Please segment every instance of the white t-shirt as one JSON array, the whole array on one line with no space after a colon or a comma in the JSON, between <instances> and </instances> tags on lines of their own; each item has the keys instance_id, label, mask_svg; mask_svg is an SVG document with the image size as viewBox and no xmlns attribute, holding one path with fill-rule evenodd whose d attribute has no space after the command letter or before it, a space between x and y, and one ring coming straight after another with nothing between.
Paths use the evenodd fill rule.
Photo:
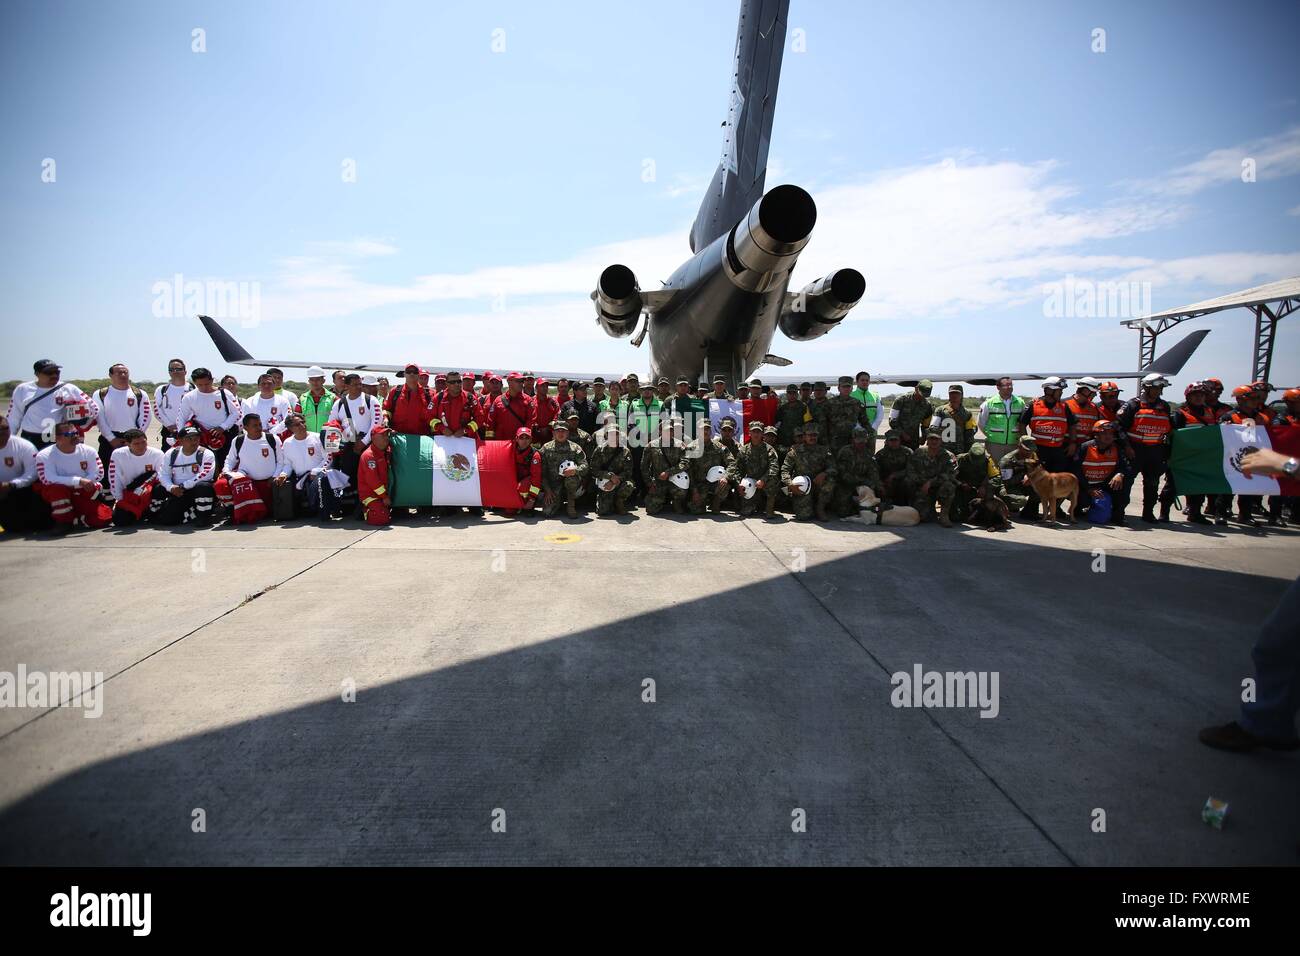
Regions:
<instances>
[{"instance_id":1,"label":"white t-shirt","mask_svg":"<svg viewBox=\"0 0 1300 956\"><path fill-rule=\"evenodd\" d=\"M279 470L282 451L278 441L264 435L256 439L243 435L237 436L232 443L230 452L227 457L224 470L225 474L241 473L252 479L261 480L272 478Z\"/></svg>"},{"instance_id":2,"label":"white t-shirt","mask_svg":"<svg viewBox=\"0 0 1300 956\"><path fill-rule=\"evenodd\" d=\"M129 485L143 474L150 471L160 476L165 455L161 449L149 445L143 455L134 455L129 446L123 446L114 450L110 457L108 479L108 486L114 498L121 498Z\"/></svg>"},{"instance_id":3,"label":"white t-shirt","mask_svg":"<svg viewBox=\"0 0 1300 956\"><path fill-rule=\"evenodd\" d=\"M177 385L167 382L158 386L154 393L153 409L157 418L164 427L174 429L178 427L178 417L181 401L187 393L194 390L194 386L188 383Z\"/></svg>"},{"instance_id":4,"label":"white t-shirt","mask_svg":"<svg viewBox=\"0 0 1300 956\"><path fill-rule=\"evenodd\" d=\"M279 473L288 476L302 476L319 467L328 467L330 463L329 457L325 452L320 438L317 434L309 432L302 441L292 436L285 439L282 448L282 459Z\"/></svg>"},{"instance_id":5,"label":"white t-shirt","mask_svg":"<svg viewBox=\"0 0 1300 956\"><path fill-rule=\"evenodd\" d=\"M64 453L55 445L47 446L36 454L37 477L42 483L62 485L75 488L79 480L88 480L99 484L103 479L103 466L96 450L85 444L78 444L71 453Z\"/></svg>"},{"instance_id":6,"label":"white t-shirt","mask_svg":"<svg viewBox=\"0 0 1300 956\"><path fill-rule=\"evenodd\" d=\"M32 485L36 478L35 458L36 454L35 446L29 441L15 434L9 440L0 450L0 482L6 482L18 487L26 487Z\"/></svg>"},{"instance_id":7,"label":"white t-shirt","mask_svg":"<svg viewBox=\"0 0 1300 956\"><path fill-rule=\"evenodd\" d=\"M151 401L141 389L138 398L134 386L122 390L110 386L95 393L98 429L104 438L111 441L120 433L132 428L147 429L153 417Z\"/></svg>"}]
</instances>

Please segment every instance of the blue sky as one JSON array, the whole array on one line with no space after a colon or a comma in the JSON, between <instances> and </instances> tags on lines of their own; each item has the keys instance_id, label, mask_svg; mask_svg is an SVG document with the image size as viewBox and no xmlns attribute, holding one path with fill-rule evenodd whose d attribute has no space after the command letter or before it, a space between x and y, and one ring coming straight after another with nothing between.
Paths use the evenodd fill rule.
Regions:
<instances>
[{"instance_id":1,"label":"blue sky","mask_svg":"<svg viewBox=\"0 0 1300 956\"><path fill-rule=\"evenodd\" d=\"M53 356L75 377L101 375L114 360L127 361L138 378L159 378L171 354L221 370L222 362L192 317L155 315L156 283L185 279L244 282L259 292L258 316L230 328L254 355L488 367L644 368L645 354L596 330L587 296L602 265L623 260L650 289L688 255L686 233L720 149L738 4L729 0L646 3L10 2L0 7L0 200L5 343L0 378L29 378L32 359ZM1278 43L1300 33L1295 3L869 3L793 1L767 181L803 184L819 202L819 225L794 275L796 288L843 264L867 275L868 297L841 327L815 344L772 343L804 373L1128 367L1134 363L1137 338L1113 317L1044 318L1046 287L1066 279L1147 283L1155 311L1300 272L1300 66ZM1243 311L1179 327L1214 329L1185 375L1244 380L1250 369L1251 317ZM1300 385L1296 319L1281 324L1272 380ZM1256 182L1241 182L1242 159L1256 159ZM192 52L193 29L205 30L206 53ZM1106 52L1092 52L1094 28L1105 29ZM44 160L55 160L55 182L42 182Z\"/></svg>"}]
</instances>

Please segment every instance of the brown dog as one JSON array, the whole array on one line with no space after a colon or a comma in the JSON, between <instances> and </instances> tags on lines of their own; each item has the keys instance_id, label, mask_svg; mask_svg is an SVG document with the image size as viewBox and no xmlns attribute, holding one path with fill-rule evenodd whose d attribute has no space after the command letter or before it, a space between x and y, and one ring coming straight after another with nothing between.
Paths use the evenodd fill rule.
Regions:
<instances>
[{"instance_id":1,"label":"brown dog","mask_svg":"<svg viewBox=\"0 0 1300 956\"><path fill-rule=\"evenodd\" d=\"M1009 530L1012 526L1009 510L1005 502L995 495L990 494L987 498L976 498L970 502L971 520L976 523L985 523L986 530L991 532Z\"/></svg>"},{"instance_id":2,"label":"brown dog","mask_svg":"<svg viewBox=\"0 0 1300 956\"><path fill-rule=\"evenodd\" d=\"M1076 522L1079 499L1078 481L1072 473L1048 473L1037 458L1032 458L1027 468L1027 477L1043 504L1044 510L1043 518L1044 522L1057 520L1057 501L1070 503L1066 513L1071 523Z\"/></svg>"}]
</instances>

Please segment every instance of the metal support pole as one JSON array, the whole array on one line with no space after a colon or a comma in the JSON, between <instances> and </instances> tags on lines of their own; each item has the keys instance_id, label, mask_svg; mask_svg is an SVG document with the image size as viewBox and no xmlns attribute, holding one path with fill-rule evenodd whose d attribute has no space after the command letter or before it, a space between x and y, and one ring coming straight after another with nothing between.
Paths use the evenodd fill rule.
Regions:
<instances>
[{"instance_id":1,"label":"metal support pole","mask_svg":"<svg viewBox=\"0 0 1300 956\"><path fill-rule=\"evenodd\" d=\"M1255 315L1255 334L1252 372L1253 380L1268 382L1278 318L1264 303L1251 308Z\"/></svg>"}]
</instances>

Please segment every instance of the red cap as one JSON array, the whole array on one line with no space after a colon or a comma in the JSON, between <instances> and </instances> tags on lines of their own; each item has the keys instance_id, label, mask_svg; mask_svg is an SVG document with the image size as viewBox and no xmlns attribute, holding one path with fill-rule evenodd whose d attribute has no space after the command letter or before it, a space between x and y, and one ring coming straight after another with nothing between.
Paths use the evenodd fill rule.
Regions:
<instances>
[{"instance_id":1,"label":"red cap","mask_svg":"<svg viewBox=\"0 0 1300 956\"><path fill-rule=\"evenodd\" d=\"M416 369L419 373L421 370L420 366L415 362L408 362L403 368L404 372L412 368Z\"/></svg>"},{"instance_id":2,"label":"red cap","mask_svg":"<svg viewBox=\"0 0 1300 956\"><path fill-rule=\"evenodd\" d=\"M535 378L535 386L542 386L550 384L548 380L544 378Z\"/></svg>"},{"instance_id":3,"label":"red cap","mask_svg":"<svg viewBox=\"0 0 1300 956\"><path fill-rule=\"evenodd\" d=\"M522 381L522 375L517 371L511 371L507 376L507 381Z\"/></svg>"},{"instance_id":4,"label":"red cap","mask_svg":"<svg viewBox=\"0 0 1300 956\"><path fill-rule=\"evenodd\" d=\"M516 438L520 435L525 435L531 438L532 436L532 429L526 426L519 429L516 433Z\"/></svg>"},{"instance_id":5,"label":"red cap","mask_svg":"<svg viewBox=\"0 0 1300 956\"><path fill-rule=\"evenodd\" d=\"M391 434L391 429L385 425L375 425L371 432L372 437L375 435L382 434L387 435Z\"/></svg>"}]
</instances>

